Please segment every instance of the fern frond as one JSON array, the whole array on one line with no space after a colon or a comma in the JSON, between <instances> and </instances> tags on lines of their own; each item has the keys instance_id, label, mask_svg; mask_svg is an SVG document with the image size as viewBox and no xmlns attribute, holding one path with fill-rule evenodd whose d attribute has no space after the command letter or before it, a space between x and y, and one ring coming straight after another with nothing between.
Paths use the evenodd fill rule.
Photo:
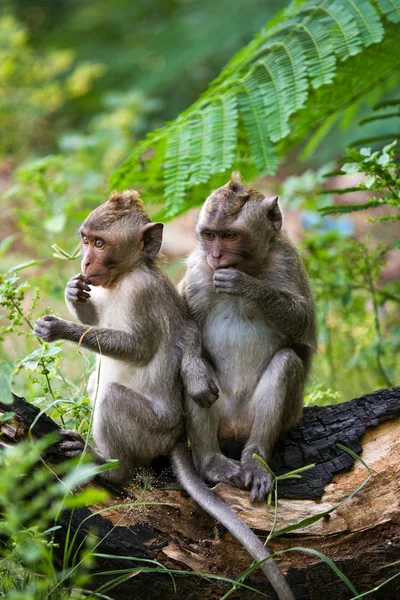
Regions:
<instances>
[{"instance_id":1,"label":"fern frond","mask_svg":"<svg viewBox=\"0 0 400 600\"><path fill-rule=\"evenodd\" d=\"M283 157L294 145L310 139L305 151L313 153L322 139L329 135L330 126L371 91L384 89L383 82L399 70L400 58L398 51L400 12L400 0L297 0L281 12L256 35L254 39L235 56L198 100L175 120L151 134L137 146L132 156L113 174L112 187L142 186L157 194L164 184L164 199L169 216L202 199L208 184L217 184L235 167L249 175L275 172L278 163L277 156ZM189 201L185 196L189 187L191 191Z\"/></svg>"},{"instance_id":2,"label":"fern frond","mask_svg":"<svg viewBox=\"0 0 400 600\"><path fill-rule=\"evenodd\" d=\"M189 167L189 142L190 136L188 128L183 126L178 125L172 133L168 137L167 146L165 156L165 184L166 206L167 214L173 214L179 211L182 207Z\"/></svg>"},{"instance_id":3,"label":"fern frond","mask_svg":"<svg viewBox=\"0 0 400 600\"><path fill-rule=\"evenodd\" d=\"M189 124L190 130L190 148L189 152L190 160L190 169L191 175L188 184L193 185L205 182L209 179L209 175L211 166L211 159L210 155L211 147L211 120L210 107L208 106L203 111L199 112Z\"/></svg>"},{"instance_id":4,"label":"fern frond","mask_svg":"<svg viewBox=\"0 0 400 600\"><path fill-rule=\"evenodd\" d=\"M344 60L358 53L362 47L362 41L360 35L360 31L356 21L344 5L337 2L330 2L330 0L325 0L324 5L319 9L328 15L332 21L330 28L330 32L334 39L334 47L337 57Z\"/></svg>"},{"instance_id":5,"label":"fern frond","mask_svg":"<svg viewBox=\"0 0 400 600\"><path fill-rule=\"evenodd\" d=\"M399 3L395 0L375 0L377 5L390 21L396 23L400 22L400 8Z\"/></svg>"},{"instance_id":6,"label":"fern frond","mask_svg":"<svg viewBox=\"0 0 400 600\"><path fill-rule=\"evenodd\" d=\"M270 142L266 116L264 108L264 101L255 79L249 77L249 80L243 83L244 93L239 97L240 101L240 111L244 122L255 163L260 174L271 173L275 172L277 165L277 160Z\"/></svg>"},{"instance_id":7,"label":"fern frond","mask_svg":"<svg viewBox=\"0 0 400 600\"><path fill-rule=\"evenodd\" d=\"M289 122L290 115L303 105L307 96L307 84L305 58L301 49L295 54L292 46L283 44L275 44L265 57L256 62L250 76L255 79L265 106L265 114L269 124L269 133L272 141L277 141L287 135L290 131Z\"/></svg>"},{"instance_id":8,"label":"fern frond","mask_svg":"<svg viewBox=\"0 0 400 600\"><path fill-rule=\"evenodd\" d=\"M361 38L364 46L368 46L374 43L378 43L382 40L384 31L383 26L375 9L369 2L365 3L358 0L341 0L352 14L360 31Z\"/></svg>"},{"instance_id":9,"label":"fern frond","mask_svg":"<svg viewBox=\"0 0 400 600\"><path fill-rule=\"evenodd\" d=\"M293 28L298 34L305 55L308 72L313 87L317 88L321 86L332 82L335 74L336 59L332 42L329 33L329 19L325 13L319 13L318 8L313 8L311 15L309 10L303 12L305 19L292 19Z\"/></svg>"},{"instance_id":10,"label":"fern frond","mask_svg":"<svg viewBox=\"0 0 400 600\"><path fill-rule=\"evenodd\" d=\"M211 130L212 134L211 157L211 165L210 174L222 172L232 167L234 160L237 137L238 114L237 99L235 95L231 93L221 95L210 104L211 116Z\"/></svg>"},{"instance_id":11,"label":"fern frond","mask_svg":"<svg viewBox=\"0 0 400 600\"><path fill-rule=\"evenodd\" d=\"M354 204L350 205L348 204L344 205L328 206L318 209L322 216L334 214L344 214L352 212L357 212L377 207L382 205L382 202L373 200L362 204Z\"/></svg>"}]
</instances>

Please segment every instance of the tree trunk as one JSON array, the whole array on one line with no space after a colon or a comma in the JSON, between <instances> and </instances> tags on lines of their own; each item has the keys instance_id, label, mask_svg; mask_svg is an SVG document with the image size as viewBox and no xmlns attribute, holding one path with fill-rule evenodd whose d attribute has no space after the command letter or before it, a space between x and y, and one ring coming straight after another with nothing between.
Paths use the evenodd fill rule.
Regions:
<instances>
[{"instance_id":1,"label":"tree trunk","mask_svg":"<svg viewBox=\"0 0 400 600\"><path fill-rule=\"evenodd\" d=\"M314 463L315 467L303 473L301 479L283 480L278 488L279 499L275 532L338 507L306 527L273 537L267 545L273 552L300 547L313 549L331 558L360 594L376 587L400 571L400 565L389 564L400 560L400 515L399 498L400 432L400 387L377 391L340 405L306 408L302 422L279 440L270 463L277 475ZM106 508L104 512L90 518L79 528L80 523L91 514L90 508L77 510L72 515L64 513L61 523L79 531L77 538L78 545L90 528L96 530L102 541L97 551L131 559L98 560L96 571L123 569L138 565L134 558L155 559L167 567L186 572L175 578L176 592L168 575L143 573L126 581L110 593L114 599L212 600L220 598L233 587L229 582L188 574L193 571L236 579L252 562L236 540L182 492L164 487L157 479L146 492L135 484L123 490L115 486L108 501L101 506L91 507L93 511ZM279 554L277 560L293 589L297 600L346 600L356 596L317 555L297 550ZM213 489L264 541L274 524L274 507L265 502L251 506L248 500L248 493L220 483ZM0 404L0 411L14 411L16 415L12 422L1 426L3 444L17 443L26 436L27 431L39 413L38 409L15 395L13 406ZM400 596L400 576L366 597L384 600L398 600ZM246 585L276 597L258 568L246 580ZM39 437L59 427L48 417L42 414L32 429L34 435ZM262 597L254 591L241 588L232 595L233 599L254 600ZM55 445L44 457L51 462L64 459L59 448ZM338 442L360 455L367 467L337 446ZM62 547L67 527L60 529L59 541ZM137 502L132 504L127 496L135 494ZM108 577L95 577L96 586ZM345 501L368 478L361 490ZM171 475L163 478L171 485Z\"/></svg>"}]
</instances>

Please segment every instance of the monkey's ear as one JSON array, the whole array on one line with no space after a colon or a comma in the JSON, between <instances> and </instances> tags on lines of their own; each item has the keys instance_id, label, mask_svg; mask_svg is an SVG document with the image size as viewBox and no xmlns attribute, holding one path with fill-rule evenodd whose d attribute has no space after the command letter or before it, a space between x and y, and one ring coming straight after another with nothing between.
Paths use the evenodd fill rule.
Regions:
<instances>
[{"instance_id":1,"label":"monkey's ear","mask_svg":"<svg viewBox=\"0 0 400 600\"><path fill-rule=\"evenodd\" d=\"M156 257L160 251L162 243L163 227L164 227L162 223L148 223L139 230L139 248L145 252L148 256L152 257Z\"/></svg>"},{"instance_id":2,"label":"monkey's ear","mask_svg":"<svg viewBox=\"0 0 400 600\"><path fill-rule=\"evenodd\" d=\"M282 214L280 210L279 203L278 204L279 196L275 196L273 197L266 197L262 202L263 206L264 206L267 213L268 218L270 221L273 227L276 231L280 230L282 226Z\"/></svg>"}]
</instances>

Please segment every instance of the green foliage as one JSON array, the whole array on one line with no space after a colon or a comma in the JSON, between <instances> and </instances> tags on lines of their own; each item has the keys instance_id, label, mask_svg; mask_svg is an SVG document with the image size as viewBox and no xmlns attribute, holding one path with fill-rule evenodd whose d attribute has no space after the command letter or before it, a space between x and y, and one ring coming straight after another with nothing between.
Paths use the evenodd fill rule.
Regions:
<instances>
[{"instance_id":1,"label":"green foliage","mask_svg":"<svg viewBox=\"0 0 400 600\"><path fill-rule=\"evenodd\" d=\"M321 214L325 215L332 214L340 214L380 207L387 206L394 210L390 214L376 218L376 221L398 221L400 217L400 165L399 156L395 150L397 140L385 146L381 150L373 151L371 147L364 147L359 150L352 148L346 148L347 158L341 169L335 174L352 176L365 173L365 179L353 187L328 190L328 193L337 193L342 194L362 190L375 194L368 197L367 201L355 204L347 204L332 206L326 206L320 209Z\"/></svg>"},{"instance_id":2,"label":"green foliage","mask_svg":"<svg viewBox=\"0 0 400 600\"><path fill-rule=\"evenodd\" d=\"M82 389L82 384L75 383L66 379L61 370L62 354L62 341L51 344L45 343L32 335L34 318L40 296L37 288L33 292L28 282L19 278L14 271L4 275L0 273L0 306L3 310L2 318L6 323L0 327L0 341L7 341L8 336L14 340L15 336L22 337L25 343L25 348L30 353L23 358L19 357L14 366L9 357L10 353L6 352L0 358L0 389L3 393L1 401L6 402L11 399L10 388L13 376L20 376L23 371L27 376L32 385L30 391L33 397L30 399L46 410L64 426L77 429L84 433L88 432L89 422L88 417L91 413L91 409L87 395L86 390ZM39 348L31 349L39 343Z\"/></svg>"},{"instance_id":3,"label":"green foliage","mask_svg":"<svg viewBox=\"0 0 400 600\"><path fill-rule=\"evenodd\" d=\"M70 507L76 508L105 500L105 491L91 488L89 498L87 491L71 494L77 487L85 483L101 470L93 465L69 461L51 469L42 463L41 454L55 439L51 437L36 442L25 441L16 446L3 449L0 454L0 534L2 541L0 548L0 597L9 600L41 600L46 598L63 599L75 597L76 589L84 587L89 578L89 571L94 562L92 553L95 541L94 536L90 533L78 554L72 554L72 560L65 563L63 569L57 570L54 561L54 547L60 512ZM65 552L70 552L67 546Z\"/></svg>"},{"instance_id":4,"label":"green foliage","mask_svg":"<svg viewBox=\"0 0 400 600\"><path fill-rule=\"evenodd\" d=\"M274 19L245 47L234 57L208 89L190 108L164 127L152 133L138 145L130 158L113 174L112 187L142 186L153 198L164 194L166 215L170 216L203 199L205 186L219 185L232 167L239 168L245 177L275 171L278 161L298 140L304 140L310 130L323 121L323 135L327 134L326 120L333 124L333 116L342 114L345 107L356 103L368 92L398 70L399 60L396 50L398 37L397 14L400 7L397 0L379 3L380 15L369 0L337 0L333 3L324 0L294 3ZM190 189L190 200L185 202L185 195ZM350 72L352 85L348 85Z\"/></svg>"},{"instance_id":5,"label":"green foliage","mask_svg":"<svg viewBox=\"0 0 400 600\"><path fill-rule=\"evenodd\" d=\"M381 285L379 279L390 245L384 244L374 247L369 243L344 239L335 230L324 234L309 234L304 241L306 264L317 299L320 353L317 362L317 381L326 381L331 388L342 393L358 395L357 385L363 380L362 388L369 389L373 387L391 387L400 375L398 368L398 353L400 349L400 329L391 325L400 304L400 288L397 281ZM370 382L375 379L372 387Z\"/></svg>"},{"instance_id":6,"label":"green foliage","mask_svg":"<svg viewBox=\"0 0 400 600\"><path fill-rule=\"evenodd\" d=\"M0 147L0 159L9 158L9 155L20 158L28 153L33 139L38 137L40 132L43 144L43 132L57 111L74 95L87 93L91 88L93 80L102 73L102 67L94 62L74 67L74 52L70 50L47 50L44 54L35 53L30 44L27 29L10 13L5 12L0 18L0 120L2 131ZM49 128L47 134L52 135Z\"/></svg>"}]
</instances>

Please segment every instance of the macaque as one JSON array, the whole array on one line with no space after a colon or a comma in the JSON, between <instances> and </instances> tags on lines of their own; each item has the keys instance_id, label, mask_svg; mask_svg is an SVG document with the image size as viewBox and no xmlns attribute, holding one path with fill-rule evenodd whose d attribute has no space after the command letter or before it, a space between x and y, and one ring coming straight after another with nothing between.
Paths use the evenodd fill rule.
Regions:
<instances>
[{"instance_id":1,"label":"macaque","mask_svg":"<svg viewBox=\"0 0 400 600\"><path fill-rule=\"evenodd\" d=\"M214 484L222 481L250 489L250 502L262 500L271 488L270 474L253 457L254 453L267 460L280 433L295 426L302 414L304 388L316 347L316 331L314 302L307 275L298 252L282 231L282 217L277 197L269 198L244 184L238 173L233 173L229 182L211 193L202 208L197 224L198 246L188 257L186 274L179 287L190 314L202 330L204 353L212 366L214 379L219 389L219 399L206 411L189 400L187 404L187 427L195 465L204 479ZM232 455L233 449L239 447L242 451L238 461Z\"/></svg>"},{"instance_id":2,"label":"macaque","mask_svg":"<svg viewBox=\"0 0 400 600\"><path fill-rule=\"evenodd\" d=\"M217 399L218 390L201 355L201 342L197 326L188 316L176 290L161 270L158 257L162 241L162 223L152 223L137 192L129 190L120 193L116 192L89 215L80 228L82 251L82 273L71 278L66 287L66 302L70 312L83 324L67 321L47 314L35 323L35 334L47 342L63 339L74 342L97 353L97 368L90 378L88 388L94 406L93 435L97 449L89 448L100 465L110 459L118 459L119 467L101 475L114 483L120 483L128 479L137 467L149 465L157 456L170 454L174 468L182 485L198 504L227 528L244 546L256 561L264 561L261 566L281 600L293 600L293 595L285 579L263 545L245 523L210 490L195 470L187 444L183 408L183 388L190 400L206 412ZM78 454L84 449L84 441L78 433L67 431L61 445L69 457Z\"/></svg>"}]
</instances>

